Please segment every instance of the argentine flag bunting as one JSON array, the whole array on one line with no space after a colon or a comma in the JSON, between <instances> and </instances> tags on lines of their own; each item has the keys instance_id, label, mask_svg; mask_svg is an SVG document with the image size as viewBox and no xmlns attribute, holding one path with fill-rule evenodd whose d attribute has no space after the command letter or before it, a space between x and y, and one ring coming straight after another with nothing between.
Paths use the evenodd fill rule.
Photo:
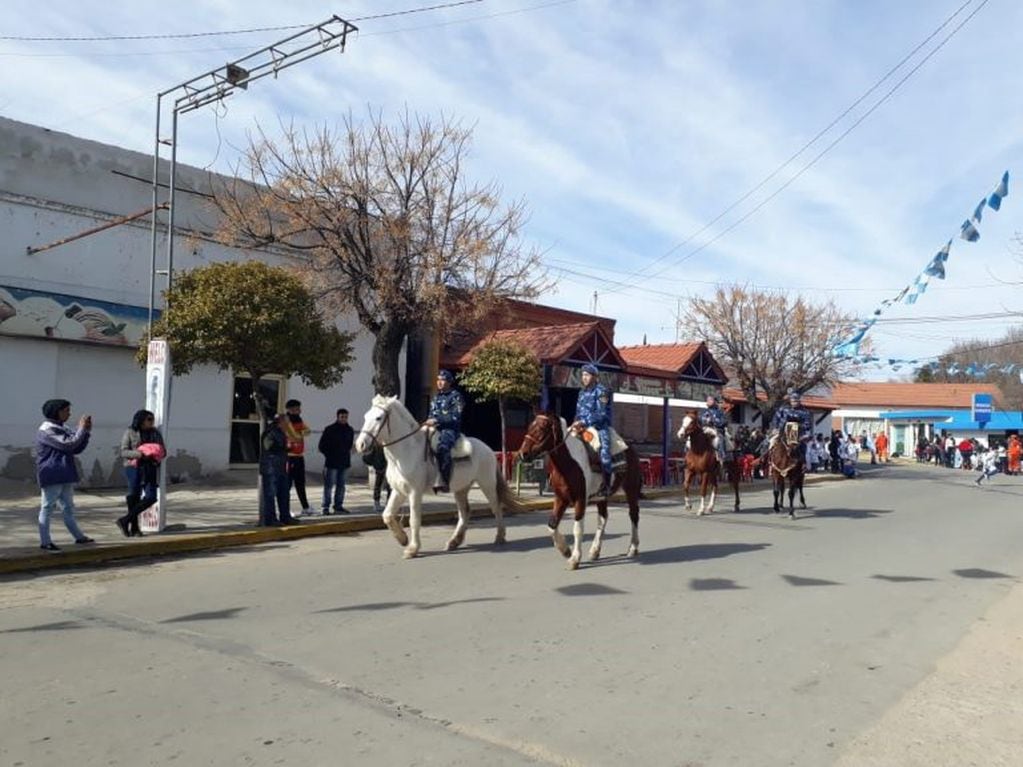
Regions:
<instances>
[{"instance_id":1,"label":"argentine flag bunting","mask_svg":"<svg viewBox=\"0 0 1023 767\"><path fill-rule=\"evenodd\" d=\"M998 211L1000 207L1003 198L1008 196L1008 188L1009 174L1006 170L1000 182L988 199L987 203L993 210Z\"/></svg>"},{"instance_id":2,"label":"argentine flag bunting","mask_svg":"<svg viewBox=\"0 0 1023 767\"><path fill-rule=\"evenodd\" d=\"M965 220L961 227L960 237L965 240L972 242L979 240L980 236L979 232L970 220Z\"/></svg>"}]
</instances>

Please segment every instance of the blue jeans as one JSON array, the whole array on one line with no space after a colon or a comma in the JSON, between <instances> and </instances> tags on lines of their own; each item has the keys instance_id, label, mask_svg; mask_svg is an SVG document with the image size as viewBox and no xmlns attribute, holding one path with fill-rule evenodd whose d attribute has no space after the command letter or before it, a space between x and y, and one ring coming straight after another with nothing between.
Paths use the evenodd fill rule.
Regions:
<instances>
[{"instance_id":1,"label":"blue jeans","mask_svg":"<svg viewBox=\"0 0 1023 767\"><path fill-rule=\"evenodd\" d=\"M133 529L137 528L139 515L157 502L157 484L151 481L145 482L144 477L145 473L137 467L129 466L124 468L124 474L128 488L126 499L128 511L127 520Z\"/></svg>"},{"instance_id":2,"label":"blue jeans","mask_svg":"<svg viewBox=\"0 0 1023 767\"><path fill-rule=\"evenodd\" d=\"M346 479L349 467L343 468L323 468L323 485L322 509L325 513L331 507L331 497L333 493L333 508L335 512L342 510L346 491Z\"/></svg>"},{"instance_id":3,"label":"blue jeans","mask_svg":"<svg viewBox=\"0 0 1023 767\"><path fill-rule=\"evenodd\" d=\"M74 514L75 510L73 497L74 487L72 483L58 485L52 485L41 488L41 506L38 523L41 545L45 546L52 543L50 532L50 517L59 500L62 506L64 524L76 541L86 537L78 526Z\"/></svg>"},{"instance_id":4,"label":"blue jeans","mask_svg":"<svg viewBox=\"0 0 1023 767\"><path fill-rule=\"evenodd\" d=\"M290 522L291 518L289 507L290 485L288 474L265 473L261 475L263 504L261 521L264 526L273 526L285 522Z\"/></svg>"}]
</instances>

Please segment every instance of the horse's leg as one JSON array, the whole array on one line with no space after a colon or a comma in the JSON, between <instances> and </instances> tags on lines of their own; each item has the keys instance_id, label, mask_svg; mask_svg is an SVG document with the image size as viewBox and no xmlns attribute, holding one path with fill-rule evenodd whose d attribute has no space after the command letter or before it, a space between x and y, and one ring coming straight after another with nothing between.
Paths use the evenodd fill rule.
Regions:
<instances>
[{"instance_id":1,"label":"horse's leg","mask_svg":"<svg viewBox=\"0 0 1023 767\"><path fill-rule=\"evenodd\" d=\"M800 475L798 485L798 489L800 500L801 508L806 509L807 507L804 495L804 485L805 475Z\"/></svg>"},{"instance_id":2,"label":"horse's leg","mask_svg":"<svg viewBox=\"0 0 1023 767\"><path fill-rule=\"evenodd\" d=\"M740 511L740 469L738 459L732 465L731 483L734 491L734 511Z\"/></svg>"},{"instance_id":3,"label":"horse's leg","mask_svg":"<svg viewBox=\"0 0 1023 767\"><path fill-rule=\"evenodd\" d=\"M629 549L627 553L627 557L635 557L639 551L639 537L638 533L639 515L639 500L642 484L638 463L635 470L630 472L626 477L625 491L629 509L629 515L632 529Z\"/></svg>"},{"instance_id":4,"label":"horse's leg","mask_svg":"<svg viewBox=\"0 0 1023 767\"><path fill-rule=\"evenodd\" d=\"M690 495L690 488L693 476L692 470L687 467L684 472L683 490L684 502L684 506L685 510L691 510Z\"/></svg>"},{"instance_id":5,"label":"horse's leg","mask_svg":"<svg viewBox=\"0 0 1023 767\"><path fill-rule=\"evenodd\" d=\"M569 557L570 551L563 537L558 528L565 511L568 505L566 501L556 496L551 514L549 517L548 526L552 537L553 543L557 551L565 557Z\"/></svg>"},{"instance_id":6,"label":"horse's leg","mask_svg":"<svg viewBox=\"0 0 1023 767\"><path fill-rule=\"evenodd\" d=\"M400 545L404 547L408 544L408 537L397 517L398 511L408 498L392 487L385 509L382 514L382 520Z\"/></svg>"},{"instance_id":7,"label":"horse's leg","mask_svg":"<svg viewBox=\"0 0 1023 767\"><path fill-rule=\"evenodd\" d=\"M784 486L784 480L779 481L779 477L775 475L772 479L773 505L773 509L776 514L781 512L781 506L779 502L783 500Z\"/></svg>"},{"instance_id":8,"label":"horse's leg","mask_svg":"<svg viewBox=\"0 0 1023 767\"><path fill-rule=\"evenodd\" d=\"M410 517L409 528L410 536L410 540L403 553L404 558L408 559L416 557L421 547L421 540L420 536L422 513L422 492L414 489L409 495Z\"/></svg>"},{"instance_id":9,"label":"horse's leg","mask_svg":"<svg viewBox=\"0 0 1023 767\"><path fill-rule=\"evenodd\" d=\"M606 526L608 513L606 499L602 499L596 502L598 515L597 524L597 530L589 552L590 559L594 561L598 560L601 553L602 541Z\"/></svg>"},{"instance_id":10,"label":"horse's leg","mask_svg":"<svg viewBox=\"0 0 1023 767\"><path fill-rule=\"evenodd\" d=\"M577 569L581 560L581 553L582 541L584 534L584 516L587 503L586 497L575 501L574 506L573 543L568 565L569 569L573 570Z\"/></svg>"},{"instance_id":11,"label":"horse's leg","mask_svg":"<svg viewBox=\"0 0 1023 767\"><path fill-rule=\"evenodd\" d=\"M457 548L464 542L465 536L470 519L468 496L468 488L454 493L458 514L458 521L451 537L446 544L446 550L453 550Z\"/></svg>"},{"instance_id":12,"label":"horse's leg","mask_svg":"<svg viewBox=\"0 0 1023 767\"><path fill-rule=\"evenodd\" d=\"M713 513L715 504L719 478L718 477L718 470L710 478L708 484L709 485L710 497L709 504L707 510L708 514Z\"/></svg>"},{"instance_id":13,"label":"horse's leg","mask_svg":"<svg viewBox=\"0 0 1023 767\"><path fill-rule=\"evenodd\" d=\"M705 507L706 497L708 490L708 486L710 477L709 472L705 470L701 474L699 489L700 489L700 505L696 515L701 517L705 512Z\"/></svg>"},{"instance_id":14,"label":"horse's leg","mask_svg":"<svg viewBox=\"0 0 1023 767\"><path fill-rule=\"evenodd\" d=\"M789 479L788 488L789 516L790 520L795 518L794 509L794 499L797 487L797 481L795 477Z\"/></svg>"}]
</instances>

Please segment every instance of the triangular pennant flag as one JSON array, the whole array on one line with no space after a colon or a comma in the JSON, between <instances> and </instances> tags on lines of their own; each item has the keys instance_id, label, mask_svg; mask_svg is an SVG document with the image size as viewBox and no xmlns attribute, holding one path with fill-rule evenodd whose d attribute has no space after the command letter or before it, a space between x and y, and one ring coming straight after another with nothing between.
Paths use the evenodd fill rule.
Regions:
<instances>
[{"instance_id":1,"label":"triangular pennant flag","mask_svg":"<svg viewBox=\"0 0 1023 767\"><path fill-rule=\"evenodd\" d=\"M987 202L987 197L981 199L979 203L976 207L971 219L974 223L980 223L982 219L983 210Z\"/></svg>"},{"instance_id":2,"label":"triangular pennant flag","mask_svg":"<svg viewBox=\"0 0 1023 767\"><path fill-rule=\"evenodd\" d=\"M996 211L1000 209L1001 202L1004 197L1008 196L1008 186L1009 174L1006 170L1000 182L994 191L989 197L987 203L990 207Z\"/></svg>"},{"instance_id":3,"label":"triangular pennant flag","mask_svg":"<svg viewBox=\"0 0 1023 767\"><path fill-rule=\"evenodd\" d=\"M970 220L965 220L961 227L960 237L965 240L972 242L979 240L980 236L979 232Z\"/></svg>"}]
</instances>

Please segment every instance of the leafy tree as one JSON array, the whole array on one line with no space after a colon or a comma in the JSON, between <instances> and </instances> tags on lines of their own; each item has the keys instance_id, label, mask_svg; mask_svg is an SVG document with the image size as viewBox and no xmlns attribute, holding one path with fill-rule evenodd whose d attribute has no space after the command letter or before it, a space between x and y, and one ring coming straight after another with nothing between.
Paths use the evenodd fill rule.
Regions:
<instances>
[{"instance_id":1,"label":"leafy tree","mask_svg":"<svg viewBox=\"0 0 1023 767\"><path fill-rule=\"evenodd\" d=\"M542 375L540 363L535 354L525 346L515 342L495 339L482 344L475 352L469 364L459 377L462 386L482 401L497 400L501 419L501 444L502 458L506 453L506 406L509 399L530 401L536 397L542 387Z\"/></svg>"},{"instance_id":2,"label":"leafy tree","mask_svg":"<svg viewBox=\"0 0 1023 767\"><path fill-rule=\"evenodd\" d=\"M352 358L352 336L326 323L317 311L314 298L298 276L285 269L254 261L228 263L214 263L177 276L172 287L165 295L166 308L153 327L153 336L166 338L170 345L174 375L187 375L196 364L211 364L222 370L241 372L251 376L262 431L268 404L263 397L260 382L268 373L299 377L309 385L326 388L340 382ZM142 342L137 357L140 364L146 364L147 344Z\"/></svg>"},{"instance_id":3,"label":"leafy tree","mask_svg":"<svg viewBox=\"0 0 1023 767\"><path fill-rule=\"evenodd\" d=\"M738 285L718 288L712 298L693 298L680 319L680 327L692 337L705 339L710 351L726 368L730 376L742 390L748 403L760 411L763 424L768 424L790 389L803 393L854 374L855 369L850 361L835 356L834 351L851 332L856 319L844 313L832 302L814 304L800 297L792 299L783 294L752 290ZM757 398L758 392L764 396L763 401Z\"/></svg>"},{"instance_id":4,"label":"leafy tree","mask_svg":"<svg viewBox=\"0 0 1023 767\"><path fill-rule=\"evenodd\" d=\"M1009 364L1019 366L1023 361L1023 327L1009 328L1001 337L993 339L975 339L961 340L951 343L938 359L937 369L933 370L928 366L917 368L914 373L914 381L919 382L952 383L985 383L997 385L1002 394L1005 406L1010 409L1023 408L1023 381L1018 367L1013 368L1011 372L1002 372ZM977 374L968 371L971 365L978 369Z\"/></svg>"},{"instance_id":5,"label":"leafy tree","mask_svg":"<svg viewBox=\"0 0 1023 767\"><path fill-rule=\"evenodd\" d=\"M526 216L524 202L501 206L497 184L469 184L464 171L472 134L456 122L403 115L393 126L372 111L363 122L348 114L337 129L321 128L311 133L286 127L277 139L258 130L237 173L246 180L213 181L214 195L221 218L220 236L224 241L249 247L280 246L307 254L307 275L319 298L340 310L354 310L361 324L374 335L374 385L379 394L400 395L399 356L410 331L426 327L441 335L458 323L472 324L484 316L500 298L532 298L547 284L537 251L522 247L518 237Z\"/></svg>"}]
</instances>

